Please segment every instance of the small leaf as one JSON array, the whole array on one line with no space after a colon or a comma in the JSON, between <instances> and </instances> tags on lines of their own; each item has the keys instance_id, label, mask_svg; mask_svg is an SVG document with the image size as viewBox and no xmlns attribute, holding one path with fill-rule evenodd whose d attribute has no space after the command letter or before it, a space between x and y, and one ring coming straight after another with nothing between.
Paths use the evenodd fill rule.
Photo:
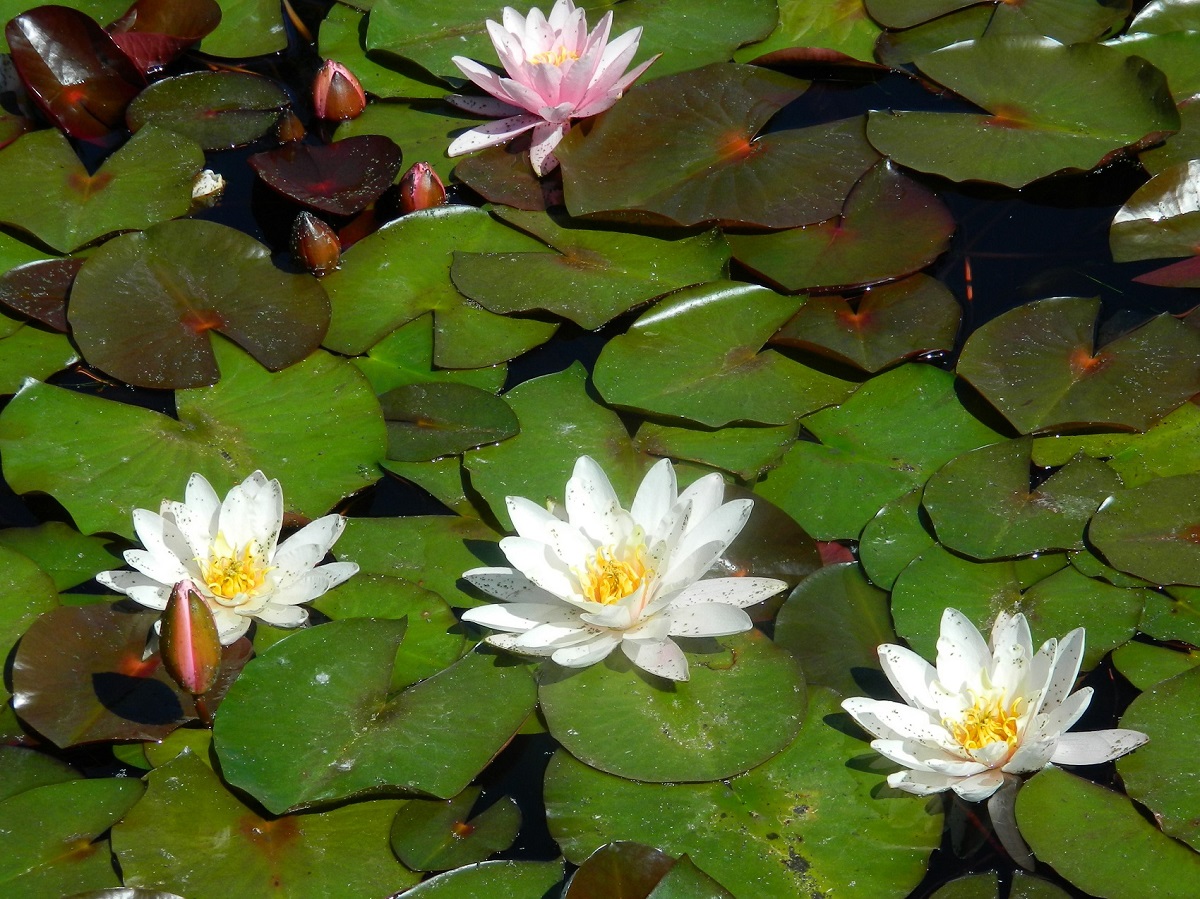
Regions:
<instances>
[{"instance_id":1,"label":"small leaf","mask_svg":"<svg viewBox=\"0 0 1200 899\"><path fill-rule=\"evenodd\" d=\"M255 154L247 160L261 179L275 191L308 207L333 214L347 216L360 212L377 199L393 182L401 168L402 156L400 149L391 139L380 135L362 135L323 145L291 144L280 149Z\"/></svg>"},{"instance_id":2,"label":"small leaf","mask_svg":"<svg viewBox=\"0 0 1200 899\"><path fill-rule=\"evenodd\" d=\"M280 113L289 103L287 94L273 81L260 75L230 71L191 73L157 81L138 96L128 109L127 118L131 130L136 131L150 124L169 129L192 139L206 150L220 150L240 146L261 137L278 119Z\"/></svg>"},{"instance_id":3,"label":"small leaf","mask_svg":"<svg viewBox=\"0 0 1200 899\"><path fill-rule=\"evenodd\" d=\"M501 441L516 435L520 429L517 417L504 400L484 390L461 383L446 382L407 385L395 388L379 398L389 433L388 458L401 461L424 461Z\"/></svg>"},{"instance_id":4,"label":"small leaf","mask_svg":"<svg viewBox=\"0 0 1200 899\"><path fill-rule=\"evenodd\" d=\"M420 871L442 871L482 861L491 855L509 848L520 829L521 814L515 801L505 796L471 819L469 815L481 792L479 787L470 787L456 796L445 801L417 799L409 801L399 812L393 822L390 837L392 847L397 856L407 867Z\"/></svg>"}]
</instances>

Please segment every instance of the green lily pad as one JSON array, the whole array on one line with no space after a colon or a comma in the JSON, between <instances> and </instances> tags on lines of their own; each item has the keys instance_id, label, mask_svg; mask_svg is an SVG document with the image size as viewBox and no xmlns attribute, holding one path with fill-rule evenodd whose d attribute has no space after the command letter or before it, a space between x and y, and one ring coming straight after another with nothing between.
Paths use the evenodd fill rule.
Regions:
<instances>
[{"instance_id":1,"label":"green lily pad","mask_svg":"<svg viewBox=\"0 0 1200 899\"><path fill-rule=\"evenodd\" d=\"M137 131L149 124L165 128L190 138L206 150L218 150L241 146L259 138L272 127L289 103L288 95L272 80L252 73L231 71L192 72L158 81L135 98L125 114L131 130Z\"/></svg>"},{"instance_id":2,"label":"green lily pad","mask_svg":"<svg viewBox=\"0 0 1200 899\"><path fill-rule=\"evenodd\" d=\"M272 0L218 0L222 13L218 27L201 42L200 49L207 54L220 57L239 58L269 54L284 50L289 43L280 5Z\"/></svg>"},{"instance_id":3,"label":"green lily pad","mask_svg":"<svg viewBox=\"0 0 1200 899\"><path fill-rule=\"evenodd\" d=\"M817 222L838 214L852 185L879 159L864 139L861 117L798 129L759 134L769 117L804 93L807 83L757 67L720 64L667 77L633 89L584 135L583 129L572 129L555 152L562 164L566 203L573 216L621 209L684 225L720 221L778 228Z\"/></svg>"},{"instance_id":4,"label":"green lily pad","mask_svg":"<svg viewBox=\"0 0 1200 899\"><path fill-rule=\"evenodd\" d=\"M1125 796L1051 766L1028 781L1018 794L1016 810L1019 830L1039 860L1052 865L1057 872L1086 893L1108 896L1112 899L1140 899L1147 896L1180 899L1191 896L1200 873L1200 856L1161 832L1141 814ZM1100 843L1106 847L1104 852L1093 851Z\"/></svg>"},{"instance_id":5,"label":"green lily pad","mask_svg":"<svg viewBox=\"0 0 1200 899\"><path fill-rule=\"evenodd\" d=\"M407 385L452 382L465 384L493 393L498 393L507 378L507 365L502 363L478 369L435 369L433 365L433 351L434 331L432 314L425 314L398 328L370 349L367 355L356 357L351 360L369 380L376 393L381 395L395 388Z\"/></svg>"},{"instance_id":6,"label":"green lily pad","mask_svg":"<svg viewBox=\"0 0 1200 899\"><path fill-rule=\"evenodd\" d=\"M1140 152L1137 157L1145 169L1153 175L1173 166L1195 158L1200 158L1200 101L1194 100L1187 102L1180 102L1177 106L1181 122L1179 130L1165 143Z\"/></svg>"},{"instance_id":7,"label":"green lily pad","mask_svg":"<svg viewBox=\"0 0 1200 899\"><path fill-rule=\"evenodd\" d=\"M409 98L440 99L446 95L446 85L403 58L381 51L367 53L365 46L366 30L363 11L338 3L333 6L326 17L321 21L318 40L319 53L323 58L336 60L354 73L366 92L382 98ZM364 114L375 119L386 118L390 104L370 104ZM388 134L387 130L358 132ZM450 165L445 172L438 172L445 179ZM447 137L442 148L450 142ZM408 155L413 155L405 144ZM369 5L359 1L358 6Z\"/></svg>"},{"instance_id":8,"label":"green lily pad","mask_svg":"<svg viewBox=\"0 0 1200 899\"><path fill-rule=\"evenodd\" d=\"M561 502L565 485L579 455L591 455L609 477L618 495L630 502L652 459L636 451L617 414L593 401L586 393L586 372L578 362L566 370L526 381L504 395L520 422L521 433L508 441L465 453L462 466L471 474L471 486L483 497L496 519L506 528L512 526L504 498L510 495L524 496L539 504L550 499Z\"/></svg>"},{"instance_id":9,"label":"green lily pad","mask_svg":"<svg viewBox=\"0 0 1200 899\"><path fill-rule=\"evenodd\" d=\"M551 733L573 756L600 770L634 780L659 783L716 780L742 773L772 757L792 741L804 721L806 694L803 674L793 659L756 630L750 631L688 653L691 680L664 687L661 681L646 676L619 652L583 670L549 669L542 672L538 694L541 709Z\"/></svg>"},{"instance_id":10,"label":"green lily pad","mask_svg":"<svg viewBox=\"0 0 1200 899\"><path fill-rule=\"evenodd\" d=\"M1193 30L1159 34L1129 33L1105 43L1128 56L1137 56L1148 61L1167 76L1172 95L1178 105L1200 93L1200 66L1197 62L1197 50L1200 32Z\"/></svg>"},{"instance_id":11,"label":"green lily pad","mask_svg":"<svg viewBox=\"0 0 1200 899\"><path fill-rule=\"evenodd\" d=\"M4 764L5 778L0 784L0 802L33 788L80 779L83 775L66 763L37 750L5 745L0 747L0 762Z\"/></svg>"},{"instance_id":12,"label":"green lily pad","mask_svg":"<svg viewBox=\"0 0 1200 899\"><path fill-rule=\"evenodd\" d=\"M449 158L444 154L455 133L462 129L478 124L477 118L458 112L447 104L420 101L411 103L400 102L370 103L361 116L340 124L335 135L336 140L367 134L381 134L390 138L403 148L405 158L410 164L420 161L427 162L444 183L450 183L452 171L458 161ZM432 89L438 99L445 95L445 87Z\"/></svg>"},{"instance_id":13,"label":"green lily pad","mask_svg":"<svg viewBox=\"0 0 1200 899\"><path fill-rule=\"evenodd\" d=\"M998 443L970 451L950 461L927 482L922 500L941 543L949 549L983 560L1055 550L1082 550L1085 527L1100 503L1122 486L1119 476L1103 462L1086 457L1072 461L1035 487L1031 487L1031 440L1026 438Z\"/></svg>"},{"instance_id":14,"label":"green lily pad","mask_svg":"<svg viewBox=\"0 0 1200 899\"><path fill-rule=\"evenodd\" d=\"M1195 646L1200 646L1200 589L1188 587L1170 587L1163 593L1152 592L1148 594L1142 619L1139 628L1142 632L1158 640L1171 641L1183 641Z\"/></svg>"},{"instance_id":15,"label":"green lily pad","mask_svg":"<svg viewBox=\"0 0 1200 899\"><path fill-rule=\"evenodd\" d=\"M440 673L394 695L391 691L392 670L406 623L379 619L345 619L295 633L270 648L247 666L225 700L213 734L225 779L254 796L274 813L386 790L404 789L443 797L455 796L489 763L521 725L534 706L534 682L524 667L497 663L495 657L474 652ZM445 721L463 716L473 722L469 731L446 728Z\"/></svg>"},{"instance_id":16,"label":"green lily pad","mask_svg":"<svg viewBox=\"0 0 1200 899\"><path fill-rule=\"evenodd\" d=\"M536 252L490 254L455 252L450 277L461 292L492 312L505 313L545 310L567 318L592 331L628 309L684 287L717 279L727 273L729 255L725 240L716 229L687 237L649 235L583 228L565 215L498 209L493 212L498 218L544 242L556 253Z\"/></svg>"},{"instance_id":17,"label":"green lily pad","mask_svg":"<svg viewBox=\"0 0 1200 899\"><path fill-rule=\"evenodd\" d=\"M1129 12L1130 4L1125 0L1115 2L1097 3L1092 0L1029 0L1020 4L982 0L865 0L865 4L872 17L887 28L904 29L932 20L971 6L982 6L994 20L990 27L999 33L1021 31L1051 37L1063 43L1071 43L1093 40L1120 26Z\"/></svg>"},{"instance_id":18,"label":"green lily pad","mask_svg":"<svg viewBox=\"0 0 1200 899\"><path fill-rule=\"evenodd\" d=\"M674 427L647 422L639 427L635 439L636 446L643 452L652 455L684 459L728 471L745 481L754 481L766 471L776 466L783 454L793 443L798 433L798 424L769 427L725 427L714 430Z\"/></svg>"},{"instance_id":19,"label":"green lily pad","mask_svg":"<svg viewBox=\"0 0 1200 899\"><path fill-rule=\"evenodd\" d=\"M1164 76L1144 60L1098 44L1082 43L1065 46L1052 38L1016 36L963 41L915 59L920 71L988 112L982 114L880 111L871 113L866 134L874 146L900 164L960 181L981 180L1019 187L1057 172L1091 170L1122 148L1148 146L1179 127L1179 119ZM1011 76L998 81L996 71L1010 72Z\"/></svg>"},{"instance_id":20,"label":"green lily pad","mask_svg":"<svg viewBox=\"0 0 1200 899\"><path fill-rule=\"evenodd\" d=\"M804 365L761 345L799 309L802 299L784 297L757 285L721 281L677 292L641 316L625 333L610 340L599 355L594 372L595 385L607 403L651 414L683 418L714 428L739 421L779 425L792 423L805 414L843 399L853 388L853 384Z\"/></svg>"},{"instance_id":21,"label":"green lily pad","mask_svg":"<svg viewBox=\"0 0 1200 899\"><path fill-rule=\"evenodd\" d=\"M937 542L931 524L921 504L923 488L919 487L888 503L866 524L861 533L858 554L862 567L872 583L886 590L890 590L898 576L911 561Z\"/></svg>"},{"instance_id":22,"label":"green lily pad","mask_svg":"<svg viewBox=\"0 0 1200 899\"><path fill-rule=\"evenodd\" d=\"M120 886L120 880L113 869L107 841L100 836L123 817L137 802L144 788L136 779L99 778L74 780L35 787L17 794L0 802L0 888L8 895L25 899L56 899L74 892Z\"/></svg>"},{"instance_id":23,"label":"green lily pad","mask_svg":"<svg viewBox=\"0 0 1200 899\"><path fill-rule=\"evenodd\" d=\"M79 360L78 353L65 335L48 331L36 326L19 321L0 313L0 395L15 393L28 378L44 379Z\"/></svg>"},{"instance_id":24,"label":"green lily pad","mask_svg":"<svg viewBox=\"0 0 1200 899\"><path fill-rule=\"evenodd\" d=\"M146 228L156 223L183 215L191 208L193 178L203 166L203 155L198 145L165 129L145 128L118 150L94 174L87 171L64 136L55 129L32 131L0 151L0 181L23 184L23 189L7 197L1 219L26 230L55 249L67 252L116 231Z\"/></svg>"},{"instance_id":25,"label":"green lily pad","mask_svg":"<svg viewBox=\"0 0 1200 899\"><path fill-rule=\"evenodd\" d=\"M220 375L209 332L214 330L234 341L270 370L277 371L308 357L320 344L329 322L329 302L320 284L312 275L283 273L272 264L269 248L238 230L212 222L187 220L163 223L148 230L112 239L87 259L73 283L69 315L74 337L89 362L132 385L165 388L192 388L214 384Z\"/></svg>"},{"instance_id":26,"label":"green lily pad","mask_svg":"<svg viewBox=\"0 0 1200 899\"><path fill-rule=\"evenodd\" d=\"M159 741L131 745L138 745L143 749L141 765L149 769L160 767L179 756L186 750L191 752L202 762L212 769L212 755L211 749L212 733L209 728L180 727Z\"/></svg>"},{"instance_id":27,"label":"green lily pad","mask_svg":"<svg viewBox=\"0 0 1200 899\"><path fill-rule=\"evenodd\" d=\"M1159 172L1137 190L1115 215L1110 231L1110 245L1114 261L1125 262L1151 258L1194 255L1200 241L1200 201L1195 194L1194 185L1200 176L1200 158L1176 165Z\"/></svg>"},{"instance_id":28,"label":"green lily pad","mask_svg":"<svg viewBox=\"0 0 1200 899\"><path fill-rule=\"evenodd\" d=\"M40 568L52 576L56 591L67 590L91 579L95 573L114 564L114 556L106 548L110 541L99 537L85 537L66 524L52 521L26 528L9 528L0 530L0 546L20 553L35 561Z\"/></svg>"},{"instance_id":29,"label":"green lily pad","mask_svg":"<svg viewBox=\"0 0 1200 899\"><path fill-rule=\"evenodd\" d=\"M407 385L394 388L379 398L388 429L389 441L387 455L389 459L412 462L425 461L508 439L520 431L516 415L504 400L487 391L461 383L446 382Z\"/></svg>"},{"instance_id":30,"label":"green lily pad","mask_svg":"<svg viewBox=\"0 0 1200 899\"><path fill-rule=\"evenodd\" d=\"M1164 314L1097 349L1093 339L1099 300L1061 297L1031 302L1005 313L982 326L966 341L956 370L971 383L1022 433L1087 427L1144 430L1200 390L1200 331Z\"/></svg>"},{"instance_id":31,"label":"green lily pad","mask_svg":"<svg viewBox=\"0 0 1200 899\"><path fill-rule=\"evenodd\" d=\"M563 878L563 866L561 861L505 861L487 861L443 873L424 881L405 894L407 899L476 899L482 895L491 899L543 899Z\"/></svg>"},{"instance_id":32,"label":"green lily pad","mask_svg":"<svg viewBox=\"0 0 1200 899\"><path fill-rule=\"evenodd\" d=\"M798 658L810 684L832 688L846 695L859 693L875 685L864 683L873 675L882 675L876 650L879 644L897 642L892 628L887 593L869 583L856 563L844 563L823 567L806 579L790 594L776 618L775 642Z\"/></svg>"},{"instance_id":33,"label":"green lily pad","mask_svg":"<svg viewBox=\"0 0 1200 899\"><path fill-rule=\"evenodd\" d=\"M1150 590L1120 587L1086 576L1073 567L1068 566L1042 579L1025 590L1020 606L1035 633L1042 635L1042 639L1060 637L1076 627L1086 626L1086 640L1082 666L1085 671L1094 668L1108 652L1127 643L1137 630Z\"/></svg>"},{"instance_id":34,"label":"green lily pad","mask_svg":"<svg viewBox=\"0 0 1200 899\"><path fill-rule=\"evenodd\" d=\"M940 841L942 825L941 803L934 805L880 786L880 775L848 760L863 756L867 745L851 735L838 708L839 696L821 688L812 694L810 713L800 734L782 753L747 774L722 782L691 784L643 784L594 770L560 750L550 761L544 789L551 832L569 861L579 864L600 846L615 840L635 840L690 859L737 896L819 896L854 882L857 896L904 896L923 878L929 853Z\"/></svg>"},{"instance_id":35,"label":"green lily pad","mask_svg":"<svg viewBox=\"0 0 1200 899\"><path fill-rule=\"evenodd\" d=\"M358 242L342 259L341 267L322 280L334 313L324 344L330 349L350 355L361 354L404 323L431 311L434 315L434 363L444 368L474 368L503 362L547 340L557 326L540 321L497 316L470 303L452 285L449 274L454 251L515 252L543 250L542 244L518 231L501 225L484 211L467 206L446 206L406 215Z\"/></svg>"},{"instance_id":36,"label":"green lily pad","mask_svg":"<svg viewBox=\"0 0 1200 899\"><path fill-rule=\"evenodd\" d=\"M204 763L189 751L147 775L148 788L142 801L113 829L112 842L127 886L173 890L192 899L214 899L239 895L299 899L345 895L378 896L413 885L420 876L401 866L388 847L388 828L402 801L394 800L359 802L319 814L264 818L233 795Z\"/></svg>"},{"instance_id":37,"label":"green lily pad","mask_svg":"<svg viewBox=\"0 0 1200 899\"><path fill-rule=\"evenodd\" d=\"M1102 506L1093 519L1089 531L1089 539L1115 568L1159 584L1180 584L1200 586L1200 504L1200 473L1153 480L1139 487L1117 492Z\"/></svg>"},{"instance_id":38,"label":"green lily pad","mask_svg":"<svg viewBox=\"0 0 1200 899\"><path fill-rule=\"evenodd\" d=\"M889 160L872 167L850 191L839 217L792 230L763 234L729 235L729 243L736 260L789 292L807 289L865 285L907 276L933 262L947 247L955 225L948 209L935 194L901 173Z\"/></svg>"},{"instance_id":39,"label":"green lily pad","mask_svg":"<svg viewBox=\"0 0 1200 899\"><path fill-rule=\"evenodd\" d=\"M40 614L58 607L58 590L52 577L32 559L15 548L0 544L0 652L6 660L16 644ZM0 704L7 700L8 694L5 683L0 680Z\"/></svg>"},{"instance_id":40,"label":"green lily pad","mask_svg":"<svg viewBox=\"0 0 1200 899\"><path fill-rule=\"evenodd\" d=\"M480 787L469 787L449 800L410 800L399 812L393 822L390 837L392 847L397 856L407 867L420 871L443 871L482 861L494 853L507 849L516 837L521 821L520 809L511 798L505 797L470 819L469 815L481 792Z\"/></svg>"},{"instance_id":41,"label":"green lily pad","mask_svg":"<svg viewBox=\"0 0 1200 899\"><path fill-rule=\"evenodd\" d=\"M798 441L784 457L783 462L756 486L755 491L783 508L808 532L819 540L854 539L883 506L921 484L945 462L964 451L997 442L1001 436L971 415L957 399L953 375L931 366L910 363L869 380L841 405L807 416L802 424L822 442Z\"/></svg>"},{"instance_id":42,"label":"green lily pad","mask_svg":"<svg viewBox=\"0 0 1200 899\"><path fill-rule=\"evenodd\" d=\"M188 473L200 472L221 495L257 467L283 483L286 510L312 519L324 514L339 500L378 479L375 461L384 455L387 436L377 400L360 374L347 362L319 352L281 372L269 373L233 345L220 341L213 346L224 377L216 386L176 393L177 419L144 409L35 382L28 383L0 414L0 445L6 482L18 493L39 491L51 494L67 508L82 533L105 531L133 538L131 513L134 508L158 509L163 497L181 498Z\"/></svg>"},{"instance_id":43,"label":"green lily pad","mask_svg":"<svg viewBox=\"0 0 1200 899\"><path fill-rule=\"evenodd\" d=\"M885 31L878 39L875 50L876 57L880 63L895 68L910 65L916 59L940 49L965 40L974 40L982 37L996 19L995 8L992 4L977 4L900 31ZM1014 34L1024 33L1019 25Z\"/></svg>"},{"instance_id":44,"label":"green lily pad","mask_svg":"<svg viewBox=\"0 0 1200 899\"><path fill-rule=\"evenodd\" d=\"M1114 666L1135 688L1144 693L1159 684L1200 666L1200 650L1192 649L1184 651L1165 646L1154 645L1137 641L1130 641L1113 652L1112 659Z\"/></svg>"},{"instance_id":45,"label":"green lily pad","mask_svg":"<svg viewBox=\"0 0 1200 899\"><path fill-rule=\"evenodd\" d=\"M830 50L854 59L871 63L875 62L874 46L882 31L866 10L861 0L842 3L825 3L812 0L779 0L779 24L766 39L743 47L735 52L733 57L736 62L749 62L768 55L787 51L793 48L814 48Z\"/></svg>"},{"instance_id":46,"label":"green lily pad","mask_svg":"<svg viewBox=\"0 0 1200 899\"><path fill-rule=\"evenodd\" d=\"M810 297L791 320L772 339L773 343L807 349L873 373L910 357L925 353L952 349L962 315L961 308L951 292L939 281L923 274L918 274L895 283L881 285L864 292L854 305L838 295Z\"/></svg>"}]
</instances>

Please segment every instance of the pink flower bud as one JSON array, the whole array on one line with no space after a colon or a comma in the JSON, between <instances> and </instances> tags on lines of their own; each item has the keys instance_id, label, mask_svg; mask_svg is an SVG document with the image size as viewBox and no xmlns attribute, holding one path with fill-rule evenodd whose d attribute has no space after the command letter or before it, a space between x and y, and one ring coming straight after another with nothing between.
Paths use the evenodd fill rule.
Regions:
<instances>
[{"instance_id":1,"label":"pink flower bud","mask_svg":"<svg viewBox=\"0 0 1200 899\"><path fill-rule=\"evenodd\" d=\"M307 211L303 211L297 216L292 229L292 251L295 262L318 277L323 276L336 269L340 261L341 245L338 236L331 226Z\"/></svg>"},{"instance_id":2,"label":"pink flower bud","mask_svg":"<svg viewBox=\"0 0 1200 899\"><path fill-rule=\"evenodd\" d=\"M191 580L185 579L175 585L161 620L160 651L166 670L178 684L193 695L200 695L209 691L217 679L222 659L222 647L212 611Z\"/></svg>"},{"instance_id":3,"label":"pink flower bud","mask_svg":"<svg viewBox=\"0 0 1200 899\"><path fill-rule=\"evenodd\" d=\"M367 101L363 88L357 79L346 67L332 60L326 60L314 79L313 88L313 100L314 110L318 118L329 121L341 121L355 118L363 112Z\"/></svg>"},{"instance_id":4,"label":"pink flower bud","mask_svg":"<svg viewBox=\"0 0 1200 899\"><path fill-rule=\"evenodd\" d=\"M399 184L400 206L403 213L432 208L446 203L446 191L443 183L431 166L425 162L416 162L403 176Z\"/></svg>"}]
</instances>

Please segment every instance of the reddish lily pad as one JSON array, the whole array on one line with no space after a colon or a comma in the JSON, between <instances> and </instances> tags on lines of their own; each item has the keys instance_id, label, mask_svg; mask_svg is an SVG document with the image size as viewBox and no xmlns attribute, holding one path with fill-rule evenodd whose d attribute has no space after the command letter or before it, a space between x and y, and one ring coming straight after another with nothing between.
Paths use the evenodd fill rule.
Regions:
<instances>
[{"instance_id":1,"label":"reddish lily pad","mask_svg":"<svg viewBox=\"0 0 1200 899\"><path fill-rule=\"evenodd\" d=\"M1200 200L1194 187L1200 179L1200 158L1172 166L1158 173L1136 191L1115 215L1110 232L1110 245L1115 262L1125 262L1151 258L1194 255L1200 247Z\"/></svg>"},{"instance_id":2,"label":"reddish lily pad","mask_svg":"<svg viewBox=\"0 0 1200 899\"><path fill-rule=\"evenodd\" d=\"M988 111L983 114L924 112L872 112L867 136L875 147L902 165L961 181L982 180L1018 187L1060 171L1090 170L1123 148L1147 146L1179 127L1179 119L1164 75L1145 61L1098 44L1083 43L1066 46L1045 37L988 38L958 43L916 59L920 71ZM1009 78L996 79L997 70L1011 73Z\"/></svg>"},{"instance_id":3,"label":"reddish lily pad","mask_svg":"<svg viewBox=\"0 0 1200 899\"><path fill-rule=\"evenodd\" d=\"M379 398L388 425L389 441L387 458L402 461L425 461L507 439L520 431L517 417L504 400L486 391L466 384L447 382L406 385L392 390Z\"/></svg>"},{"instance_id":4,"label":"reddish lily pad","mask_svg":"<svg viewBox=\"0 0 1200 899\"><path fill-rule=\"evenodd\" d=\"M212 222L188 220L166 223L112 240L89 258L74 283L69 314L75 338L89 362L130 384L179 389L215 384L220 375L208 332L216 331L237 342L270 370L280 370L305 358L319 345L329 322L328 300L318 281L308 274L285 274L272 264L269 249L240 231Z\"/></svg>"},{"instance_id":5,"label":"reddish lily pad","mask_svg":"<svg viewBox=\"0 0 1200 899\"><path fill-rule=\"evenodd\" d=\"M243 145L260 137L277 121L279 114L289 103L287 95L275 82L262 76L245 72L217 71L191 73L161 80L142 92L129 107L126 117L131 130L136 131L148 124L154 124L188 136L207 150L221 150Z\"/></svg>"},{"instance_id":6,"label":"reddish lily pad","mask_svg":"<svg viewBox=\"0 0 1200 899\"><path fill-rule=\"evenodd\" d=\"M402 155L399 147L391 139L381 135L361 135L329 144L317 145L295 144L253 155L247 160L261 179L277 192L313 209L344 216L359 213L377 199L393 182L401 167Z\"/></svg>"},{"instance_id":7,"label":"reddish lily pad","mask_svg":"<svg viewBox=\"0 0 1200 899\"><path fill-rule=\"evenodd\" d=\"M1091 427L1144 430L1200 390L1200 331L1164 314L1097 349L1093 339L1099 300L1079 298L1052 298L1022 305L981 326L966 342L956 369L1022 433Z\"/></svg>"},{"instance_id":8,"label":"reddish lily pad","mask_svg":"<svg viewBox=\"0 0 1200 899\"><path fill-rule=\"evenodd\" d=\"M217 27L222 17L221 6L214 0L136 0L126 13L108 29L115 44L145 73L164 67L191 45L201 40Z\"/></svg>"},{"instance_id":9,"label":"reddish lily pad","mask_svg":"<svg viewBox=\"0 0 1200 899\"><path fill-rule=\"evenodd\" d=\"M873 373L909 357L937 350L952 349L962 315L961 308L951 292L940 282L926 275L918 274L901 281L868 289L854 303L838 296L810 297L796 314L772 339L771 343L804 348L856 366Z\"/></svg>"},{"instance_id":10,"label":"reddish lily pad","mask_svg":"<svg viewBox=\"0 0 1200 899\"><path fill-rule=\"evenodd\" d=\"M558 169L541 179L531 169L528 152L531 142L531 133L527 132L502 146L489 148L458 161L453 170L454 177L468 186L490 203L527 211L544 211L563 204L561 173ZM463 125L477 124L478 120Z\"/></svg>"},{"instance_id":11,"label":"reddish lily pad","mask_svg":"<svg viewBox=\"0 0 1200 899\"><path fill-rule=\"evenodd\" d=\"M401 861L409 868L420 871L443 871L482 861L491 855L509 848L516 836L521 824L521 813L514 800L505 796L473 817L470 813L481 793L480 787L470 787L448 800L412 799L400 810L392 824L390 839L393 850Z\"/></svg>"},{"instance_id":12,"label":"reddish lily pad","mask_svg":"<svg viewBox=\"0 0 1200 899\"><path fill-rule=\"evenodd\" d=\"M23 189L7 196L0 219L27 230L53 248L67 252L116 231L147 228L156 223L183 215L191 208L193 179L203 164L203 154L195 143L162 129L145 128L108 159L96 172L88 173L63 135L50 129L28 133L0 152L0 182L23 184Z\"/></svg>"},{"instance_id":13,"label":"reddish lily pad","mask_svg":"<svg viewBox=\"0 0 1200 899\"><path fill-rule=\"evenodd\" d=\"M0 276L0 303L63 333L68 331L66 311L67 296L84 259L80 257L69 257L60 259L40 260L10 269Z\"/></svg>"},{"instance_id":14,"label":"reddish lily pad","mask_svg":"<svg viewBox=\"0 0 1200 899\"><path fill-rule=\"evenodd\" d=\"M746 234L728 235L735 259L787 291L865 285L906 276L929 264L945 250L955 226L949 211L936 195L900 172L890 161L885 161L868 171L848 195L845 205L836 218L792 230L758 235Z\"/></svg>"},{"instance_id":15,"label":"reddish lily pad","mask_svg":"<svg viewBox=\"0 0 1200 899\"><path fill-rule=\"evenodd\" d=\"M864 140L860 117L801 129L758 134L772 115L805 92L807 83L757 67L721 64L660 79L632 90L585 134L583 129L572 129L556 151L562 164L566 205L575 216L622 209L685 225L718 220L780 228L820 221L838 214L853 183L879 158Z\"/></svg>"},{"instance_id":16,"label":"reddish lily pad","mask_svg":"<svg viewBox=\"0 0 1200 899\"><path fill-rule=\"evenodd\" d=\"M143 76L107 33L90 16L69 7L48 5L37 7L10 20L4 30L14 64L26 88L43 112L67 134L80 139L101 139L123 125L125 108L145 85Z\"/></svg>"},{"instance_id":17,"label":"reddish lily pad","mask_svg":"<svg viewBox=\"0 0 1200 899\"><path fill-rule=\"evenodd\" d=\"M1158 584L1200 585L1200 473L1157 479L1138 487L1114 493L1093 518L1088 537L1109 563L1118 569Z\"/></svg>"}]
</instances>

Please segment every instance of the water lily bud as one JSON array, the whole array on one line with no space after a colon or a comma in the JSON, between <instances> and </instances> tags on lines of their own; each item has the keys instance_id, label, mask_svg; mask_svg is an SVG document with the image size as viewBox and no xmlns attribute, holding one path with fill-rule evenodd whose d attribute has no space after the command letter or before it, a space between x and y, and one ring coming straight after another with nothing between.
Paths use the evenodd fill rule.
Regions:
<instances>
[{"instance_id":1,"label":"water lily bud","mask_svg":"<svg viewBox=\"0 0 1200 899\"><path fill-rule=\"evenodd\" d=\"M276 125L276 136L281 144L296 143L304 139L306 132L304 125L294 112L289 109L282 114Z\"/></svg>"},{"instance_id":2,"label":"water lily bud","mask_svg":"<svg viewBox=\"0 0 1200 899\"><path fill-rule=\"evenodd\" d=\"M338 267L341 251L341 243L335 231L326 223L305 210L298 215L292 230L292 253L296 263L319 277L324 276Z\"/></svg>"},{"instance_id":3,"label":"water lily bud","mask_svg":"<svg viewBox=\"0 0 1200 899\"><path fill-rule=\"evenodd\" d=\"M313 81L313 102L315 112L318 118L329 121L341 121L355 118L363 112L367 101L363 88L357 79L346 67L332 60L326 60Z\"/></svg>"},{"instance_id":4,"label":"water lily bud","mask_svg":"<svg viewBox=\"0 0 1200 899\"><path fill-rule=\"evenodd\" d=\"M178 684L193 695L205 694L216 682L222 659L222 647L213 613L191 580L185 579L175 585L161 620L160 651L166 670Z\"/></svg>"},{"instance_id":5,"label":"water lily bud","mask_svg":"<svg viewBox=\"0 0 1200 899\"><path fill-rule=\"evenodd\" d=\"M425 162L416 162L403 176L399 184L400 205L403 213L436 207L446 203L446 190L444 184L429 164Z\"/></svg>"}]
</instances>

